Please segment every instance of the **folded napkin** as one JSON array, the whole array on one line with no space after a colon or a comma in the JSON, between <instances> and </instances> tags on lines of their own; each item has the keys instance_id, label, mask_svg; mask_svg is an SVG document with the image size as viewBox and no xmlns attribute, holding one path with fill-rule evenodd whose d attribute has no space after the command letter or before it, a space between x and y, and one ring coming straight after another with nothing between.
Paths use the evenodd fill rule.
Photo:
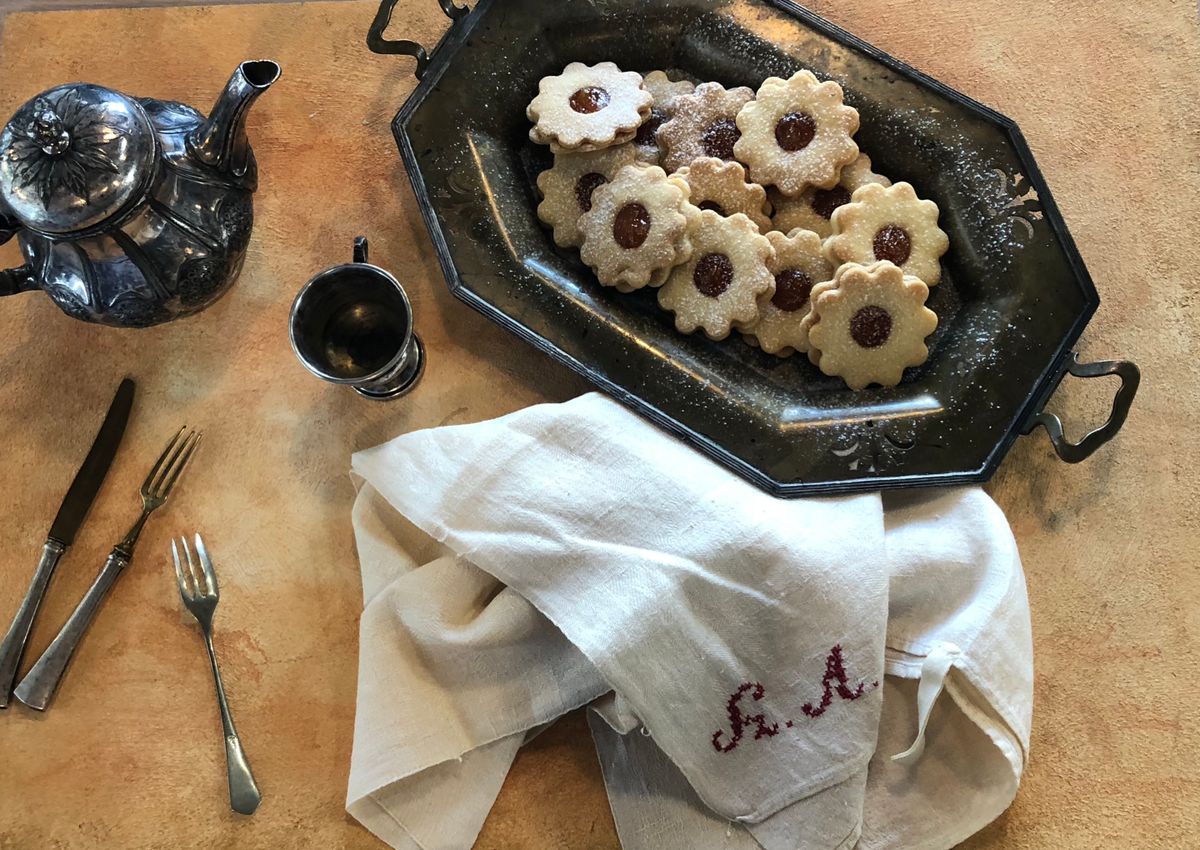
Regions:
<instances>
[{"instance_id":1,"label":"folded napkin","mask_svg":"<svg viewBox=\"0 0 1200 850\"><path fill-rule=\"evenodd\" d=\"M891 686L884 678L889 606L899 583L913 589L905 627L886 656L889 674L918 676L931 706L942 685L997 723L1019 757L1002 794L970 815L990 821L1009 801L1024 759L1029 694L1014 693L1009 681L956 683L955 673L977 659L973 645L1029 656L1023 583L1014 597L1026 644L1002 622L990 636L961 625L993 615L970 615L974 586L965 581L956 621L942 608L921 605L928 588L925 571L898 566L887 538L922 546L921 516L946 532L929 512L886 518L879 495L785 501L770 498L604 397L592 394L563 405L543 405L491 422L413 433L355 456L353 468L362 483L354 517L364 581L359 696L348 810L395 847L469 847L522 741L561 713L599 698L593 725L620 835L626 847L758 846L773 848L852 846L861 834L883 835L881 846L909 846L895 830L870 833L863 812L873 812L868 768L880 730L915 737L918 724L901 709L880 720ZM890 770L920 772L942 749L936 710L923 757L915 750ZM420 538L409 522L447 548L420 567L408 553ZM1019 563L1002 517L981 536L1004 532L1019 580ZM987 496L968 490L969 497L946 495L945 512ZM948 523L975 522L980 508L975 506ZM987 701L999 695L1013 702L1002 712Z\"/></svg>"},{"instance_id":2,"label":"folded napkin","mask_svg":"<svg viewBox=\"0 0 1200 850\"><path fill-rule=\"evenodd\" d=\"M1027 756L1032 698L1031 640L1025 582L1015 544L1001 511L980 489L885 495L886 544L892 571L883 702L877 751L869 767L865 788L844 789L843 805L857 808L863 826L856 843L830 844L811 829L840 814L828 801L805 817L773 818L794 847L951 848L997 817L1014 799ZM770 847L761 834L739 834L703 806L679 771L648 738L634 734L616 735L607 723L592 721L591 726L601 759L612 809L625 850ZM943 688L951 699L937 699Z\"/></svg>"},{"instance_id":3,"label":"folded napkin","mask_svg":"<svg viewBox=\"0 0 1200 850\"><path fill-rule=\"evenodd\" d=\"M887 677L877 753L870 766L861 848L946 848L959 843L997 817L1014 799L1028 754L1033 700L1032 638L1026 584L1016 544L1003 512L981 489L967 489L921 494L888 494L884 499L891 581L887 641ZM904 746L913 758L897 757ZM943 687L950 700L936 698Z\"/></svg>"}]
</instances>

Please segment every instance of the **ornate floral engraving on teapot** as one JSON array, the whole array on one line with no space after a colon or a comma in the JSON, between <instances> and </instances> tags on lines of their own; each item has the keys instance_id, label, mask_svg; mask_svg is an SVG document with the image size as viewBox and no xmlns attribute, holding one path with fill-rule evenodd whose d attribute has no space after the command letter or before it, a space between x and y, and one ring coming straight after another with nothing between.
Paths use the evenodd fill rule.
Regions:
<instances>
[{"instance_id":1,"label":"ornate floral engraving on teapot","mask_svg":"<svg viewBox=\"0 0 1200 850\"><path fill-rule=\"evenodd\" d=\"M51 88L22 105L0 134L0 244L17 235L26 264L0 273L0 296L41 288L67 314L86 321L126 327L146 327L200 311L224 293L240 271L253 223L252 196L257 184L256 163L245 133L245 117L254 100L281 76L277 63L261 59L239 65L207 118L193 108L177 102L133 98L96 85L78 83Z\"/></svg>"}]
</instances>

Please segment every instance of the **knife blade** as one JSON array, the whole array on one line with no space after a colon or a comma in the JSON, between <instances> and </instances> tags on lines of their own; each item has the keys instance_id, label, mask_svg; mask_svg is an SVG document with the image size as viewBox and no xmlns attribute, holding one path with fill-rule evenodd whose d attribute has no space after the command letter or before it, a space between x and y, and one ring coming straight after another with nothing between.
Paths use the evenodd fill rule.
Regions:
<instances>
[{"instance_id":1,"label":"knife blade","mask_svg":"<svg viewBox=\"0 0 1200 850\"><path fill-rule=\"evenodd\" d=\"M136 384L126 377L120 384L104 421L90 450L65 496L48 535L50 539L57 540L65 546L70 546L90 507L106 475L122 439L131 409Z\"/></svg>"},{"instance_id":2,"label":"knife blade","mask_svg":"<svg viewBox=\"0 0 1200 850\"><path fill-rule=\"evenodd\" d=\"M28 591L0 647L0 708L7 708L27 639L56 565L75 537L104 480L119 447L129 418L135 391L135 383L126 377L119 386L103 422L88 453L68 490L53 522Z\"/></svg>"}]
</instances>

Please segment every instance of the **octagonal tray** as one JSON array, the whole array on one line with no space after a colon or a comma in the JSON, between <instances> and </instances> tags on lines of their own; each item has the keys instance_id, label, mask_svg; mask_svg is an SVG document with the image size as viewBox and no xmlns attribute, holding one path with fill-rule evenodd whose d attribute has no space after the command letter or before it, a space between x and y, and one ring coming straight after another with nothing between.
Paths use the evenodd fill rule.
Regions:
<instances>
[{"instance_id":1,"label":"octagonal tray","mask_svg":"<svg viewBox=\"0 0 1200 850\"><path fill-rule=\"evenodd\" d=\"M787 0L482 0L471 10L438 0L453 23L430 55L414 42L384 39L395 0L384 0L367 37L371 50L415 55L420 83L394 119L393 130L446 277L456 296L583 375L600 388L760 486L780 496L978 482L990 477L1017 436L1043 424L1064 461L1081 461L1120 430L1136 390L1139 371L1125 360L1080 365L1070 350L1099 304L1097 292L1025 142L1014 122L894 59ZM575 251L559 249L536 217L536 175L552 162L547 150L530 142L525 109L541 79L574 62L614 61L625 70L679 69L695 78L755 88L768 76L787 77L804 67L840 83L862 119L856 139L880 172L937 202L952 246L943 260L944 281L931 291L929 306L940 315L926 364L908 371L900 386L853 392L799 356L777 359L732 337L721 342L679 334L651 290L625 295L600 285ZM1076 444L1066 441L1059 420L1041 410L1067 371L1082 376L1116 374L1122 378L1109 421Z\"/></svg>"}]
</instances>

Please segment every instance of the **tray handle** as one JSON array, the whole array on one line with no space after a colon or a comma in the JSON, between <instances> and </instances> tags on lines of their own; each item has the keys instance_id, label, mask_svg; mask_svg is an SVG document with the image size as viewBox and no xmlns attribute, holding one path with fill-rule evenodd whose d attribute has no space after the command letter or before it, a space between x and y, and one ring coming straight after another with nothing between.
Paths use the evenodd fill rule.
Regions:
<instances>
[{"instance_id":1,"label":"tray handle","mask_svg":"<svg viewBox=\"0 0 1200 850\"><path fill-rule=\"evenodd\" d=\"M420 43L404 39L395 40L384 38L384 32L388 26L398 0L383 0L368 31L366 42L369 49L377 54L392 55L411 55L417 60L414 74L418 80L422 78L430 61L429 55ZM437 0L445 15L455 22L471 12L469 7L456 5L452 0Z\"/></svg>"},{"instance_id":2,"label":"tray handle","mask_svg":"<svg viewBox=\"0 0 1200 850\"><path fill-rule=\"evenodd\" d=\"M1065 462L1076 463L1083 461L1115 436L1124 424L1140 383L1140 371L1134 363L1127 361L1104 361L1092 363L1079 363L1078 353L1073 353L1059 380L1068 373L1077 377L1088 378L1116 375L1121 378L1121 385L1114 398L1111 415L1105 424L1089 433L1076 444L1065 439L1062 422L1058 416L1041 410L1030 418L1023 429L1022 434L1029 434L1039 426L1044 427L1058 456Z\"/></svg>"}]
</instances>

